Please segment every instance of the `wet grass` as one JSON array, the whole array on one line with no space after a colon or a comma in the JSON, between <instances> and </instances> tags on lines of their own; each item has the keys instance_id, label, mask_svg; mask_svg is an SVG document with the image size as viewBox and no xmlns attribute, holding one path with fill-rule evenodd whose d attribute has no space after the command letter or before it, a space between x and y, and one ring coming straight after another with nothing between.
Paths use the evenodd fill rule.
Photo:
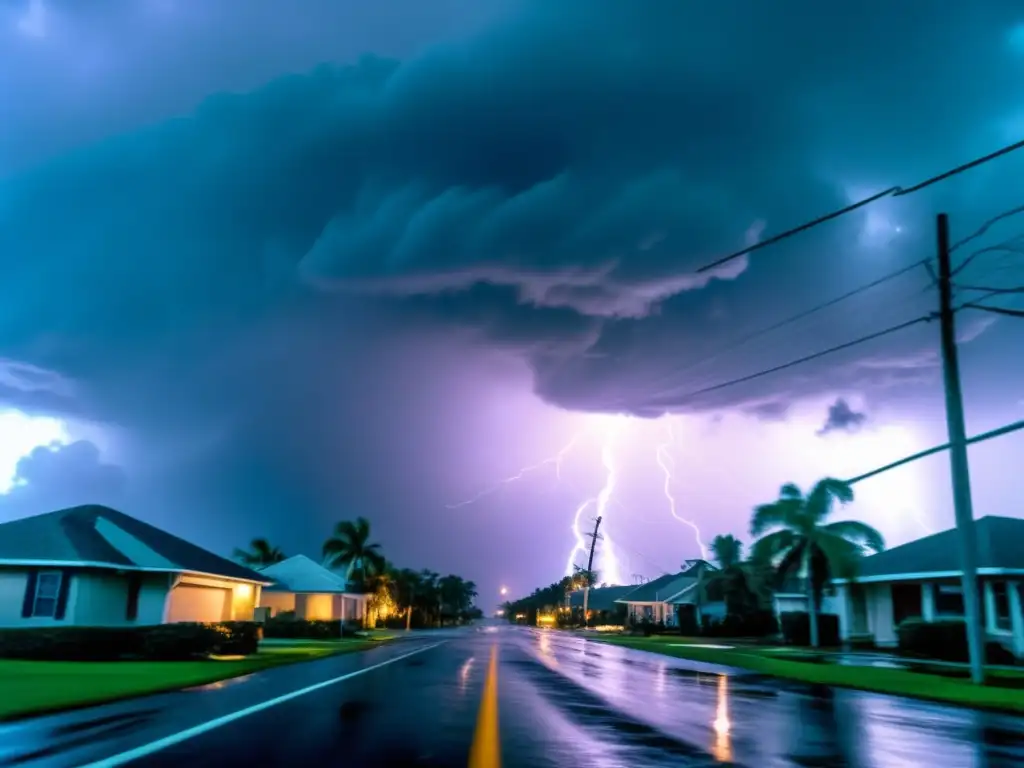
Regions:
<instances>
[{"instance_id":1,"label":"wet grass","mask_svg":"<svg viewBox=\"0 0 1024 768\"><path fill-rule=\"evenodd\" d=\"M772 677L815 685L829 685L981 708L1018 712L1024 712L1024 671L993 670L988 673L989 681L986 686L975 686L964 675L963 671L955 668L924 667L922 671L881 667L843 665L830 663L812 652L796 654L773 653L770 648L740 647L721 649L699 647L703 640L688 640L677 637L601 637L595 641L706 663L738 668ZM722 640L721 645L731 644Z\"/></svg>"},{"instance_id":2,"label":"wet grass","mask_svg":"<svg viewBox=\"0 0 1024 768\"><path fill-rule=\"evenodd\" d=\"M329 642L263 646L256 655L239 658L168 662L141 661L87 662L0 660L0 720L7 720L209 684L288 664L314 660L338 654L363 651L381 644L375 640L341 640Z\"/></svg>"}]
</instances>

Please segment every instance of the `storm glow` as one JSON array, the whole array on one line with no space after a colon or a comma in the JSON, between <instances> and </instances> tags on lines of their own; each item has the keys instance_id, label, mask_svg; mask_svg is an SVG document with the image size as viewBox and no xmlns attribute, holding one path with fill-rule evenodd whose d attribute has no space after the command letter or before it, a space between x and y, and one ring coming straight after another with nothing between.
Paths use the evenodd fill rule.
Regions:
<instances>
[{"instance_id":1,"label":"storm glow","mask_svg":"<svg viewBox=\"0 0 1024 768\"><path fill-rule=\"evenodd\" d=\"M70 439L66 427L60 420L49 417L30 416L17 410L0 411L0 494L5 494L17 485L17 466L19 461L38 447L68 443Z\"/></svg>"}]
</instances>

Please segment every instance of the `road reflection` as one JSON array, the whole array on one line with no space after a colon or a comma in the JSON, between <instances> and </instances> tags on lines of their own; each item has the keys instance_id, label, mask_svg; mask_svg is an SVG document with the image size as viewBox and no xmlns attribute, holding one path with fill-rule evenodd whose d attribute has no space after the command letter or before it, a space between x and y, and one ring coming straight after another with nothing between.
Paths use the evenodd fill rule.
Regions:
<instances>
[{"instance_id":1,"label":"road reflection","mask_svg":"<svg viewBox=\"0 0 1024 768\"><path fill-rule=\"evenodd\" d=\"M718 679L718 686L716 715L713 725L715 733L715 739L712 749L712 753L719 762L730 762L732 758L732 753L730 737L731 724L729 719L728 704L728 676L720 675Z\"/></svg>"}]
</instances>

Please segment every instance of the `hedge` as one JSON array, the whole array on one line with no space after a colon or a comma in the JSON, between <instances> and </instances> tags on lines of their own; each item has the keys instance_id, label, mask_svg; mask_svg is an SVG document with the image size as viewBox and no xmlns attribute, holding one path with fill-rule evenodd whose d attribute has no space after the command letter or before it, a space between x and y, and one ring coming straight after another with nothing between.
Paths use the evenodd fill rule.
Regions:
<instances>
[{"instance_id":1,"label":"hedge","mask_svg":"<svg viewBox=\"0 0 1024 768\"><path fill-rule=\"evenodd\" d=\"M779 622L772 610L759 610L747 613L737 614L727 614L721 618L705 617L702 624L700 634L707 637L714 638L762 637L779 634Z\"/></svg>"},{"instance_id":2,"label":"hedge","mask_svg":"<svg viewBox=\"0 0 1024 768\"><path fill-rule=\"evenodd\" d=\"M336 639L342 637L342 623L337 620L310 620L298 619L287 616L276 616L268 619L263 625L264 636L268 638L325 640ZM350 620L345 622L344 629L344 635L353 635L362 629L361 623L357 620Z\"/></svg>"},{"instance_id":3,"label":"hedge","mask_svg":"<svg viewBox=\"0 0 1024 768\"><path fill-rule=\"evenodd\" d=\"M180 623L135 627L51 627L0 629L0 658L57 661L180 660L206 657L212 655L249 655L257 651L261 628L255 622L224 622L211 624L197 623Z\"/></svg>"},{"instance_id":4,"label":"hedge","mask_svg":"<svg viewBox=\"0 0 1024 768\"><path fill-rule=\"evenodd\" d=\"M904 655L949 662L967 662L969 658L967 634L965 621L953 619L929 622L919 619L909 619L900 623L897 630L899 652ZM988 642L985 649L986 663L990 664L1013 665L1017 660L1011 652L998 643Z\"/></svg>"},{"instance_id":5,"label":"hedge","mask_svg":"<svg viewBox=\"0 0 1024 768\"><path fill-rule=\"evenodd\" d=\"M810 618L808 612L800 611L784 612L780 614L780 626L783 637L787 644L802 646L810 646ZM840 646L839 618L836 614L820 613L817 615L818 623L819 645L825 647Z\"/></svg>"}]
</instances>

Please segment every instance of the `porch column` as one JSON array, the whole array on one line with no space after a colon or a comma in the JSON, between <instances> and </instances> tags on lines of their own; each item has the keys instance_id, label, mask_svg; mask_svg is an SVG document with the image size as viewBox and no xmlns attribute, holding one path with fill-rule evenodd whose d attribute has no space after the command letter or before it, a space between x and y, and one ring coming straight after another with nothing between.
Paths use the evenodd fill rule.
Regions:
<instances>
[{"instance_id":1,"label":"porch column","mask_svg":"<svg viewBox=\"0 0 1024 768\"><path fill-rule=\"evenodd\" d=\"M1007 583L1013 640L1012 641L1014 653L1019 657L1024 657L1024 607L1021 594L1022 582L1011 581Z\"/></svg>"},{"instance_id":2,"label":"porch column","mask_svg":"<svg viewBox=\"0 0 1024 768\"><path fill-rule=\"evenodd\" d=\"M849 584L836 585L836 593L838 609L840 640L845 642L850 639L851 631L851 607L850 602L852 589Z\"/></svg>"},{"instance_id":3,"label":"porch column","mask_svg":"<svg viewBox=\"0 0 1024 768\"><path fill-rule=\"evenodd\" d=\"M923 620L927 622L931 622L935 620L935 583L927 582L922 584L921 589L922 598L921 615Z\"/></svg>"},{"instance_id":4,"label":"porch column","mask_svg":"<svg viewBox=\"0 0 1024 768\"><path fill-rule=\"evenodd\" d=\"M986 579L983 583L984 607L984 624L986 632L991 633L997 630L997 616L994 592L992 582Z\"/></svg>"}]
</instances>

